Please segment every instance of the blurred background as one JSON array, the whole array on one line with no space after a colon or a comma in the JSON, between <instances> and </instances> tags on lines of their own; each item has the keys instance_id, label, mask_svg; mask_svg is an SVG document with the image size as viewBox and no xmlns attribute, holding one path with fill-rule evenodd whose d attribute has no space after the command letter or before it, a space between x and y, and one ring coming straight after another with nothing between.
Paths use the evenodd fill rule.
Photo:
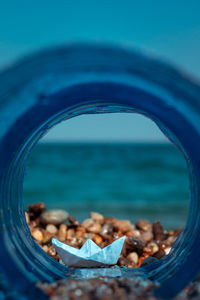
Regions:
<instances>
[{"instance_id":1,"label":"blurred background","mask_svg":"<svg viewBox=\"0 0 200 300\"><path fill-rule=\"evenodd\" d=\"M189 181L186 163L182 155L166 138L153 122L145 117L134 114L110 114L102 115L80 116L58 125L49 132L36 147L30 157L24 183L24 197L25 205L39 201L44 201L49 208L64 208L75 217L82 220L88 216L90 211L98 211L108 216L114 216L135 221L141 218L152 220L160 219L167 228L183 227L186 221L189 201ZM129 45L168 62L184 70L193 78L198 81L200 77L200 2L195 0L185 1L133 1L104 1L70 1L64 0L22 1L8 0L0 2L0 69L4 69L16 60L41 49L73 41L99 41Z\"/></svg>"}]
</instances>

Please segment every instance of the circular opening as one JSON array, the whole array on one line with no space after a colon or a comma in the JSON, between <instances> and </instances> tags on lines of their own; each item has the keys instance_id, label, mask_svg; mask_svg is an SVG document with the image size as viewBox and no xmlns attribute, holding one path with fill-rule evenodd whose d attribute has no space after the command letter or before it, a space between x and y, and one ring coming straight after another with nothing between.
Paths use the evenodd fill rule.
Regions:
<instances>
[{"instance_id":1,"label":"circular opening","mask_svg":"<svg viewBox=\"0 0 200 300\"><path fill-rule=\"evenodd\" d=\"M63 111L59 114L55 115L35 131L26 142L16 157L15 161L13 162L13 166L15 166L15 173L9 177L10 181L12 184L11 191L11 195L16 197L17 194L20 200L15 206L17 211L19 210L21 217L24 213L24 210L22 198L23 189L22 185L23 181L24 170L26 165L27 159L31 149L45 132L54 125L63 120L82 114L100 113L101 112L105 113L114 112L135 112L135 109L129 106L125 106L107 103L102 105L102 103L93 103L89 105L80 106L67 112ZM47 255L45 255L43 251L37 247L30 236L29 230L23 217L18 221L14 215L13 221L18 223L19 226L17 231L19 240L15 241L16 247L24 248L28 260L34 259L31 263L38 275L38 268L35 267L35 258L37 254L37 262L39 269L40 276L46 280L51 280L51 277L56 278L60 277L61 278L66 271L66 269ZM165 257L160 261L143 268L140 272L144 275L151 278L167 277L170 267L166 268L167 265L174 264L175 255L174 254L182 251L183 247L186 247L185 243L185 239L178 239L176 242L176 247L172 250L170 255L165 260ZM165 129L165 134L166 132L174 142L174 136ZM153 118L160 127L165 128L156 118ZM180 144L176 141L180 149ZM48 277L46 273L48 269ZM186 232L182 233L186 235ZM176 258L176 263L178 263Z\"/></svg>"}]
</instances>

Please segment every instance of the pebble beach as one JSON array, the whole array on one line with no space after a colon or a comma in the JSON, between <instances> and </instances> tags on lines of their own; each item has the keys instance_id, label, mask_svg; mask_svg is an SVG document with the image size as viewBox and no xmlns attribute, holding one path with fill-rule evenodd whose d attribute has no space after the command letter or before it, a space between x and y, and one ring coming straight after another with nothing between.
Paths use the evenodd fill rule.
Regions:
<instances>
[{"instance_id":1,"label":"pebble beach","mask_svg":"<svg viewBox=\"0 0 200 300\"><path fill-rule=\"evenodd\" d=\"M51 210L47 210L44 203L40 202L28 206L26 213L26 219L29 226L32 237L43 250L60 263L64 263L54 248L51 243L52 238L56 238L60 241L76 248L80 249L87 239L91 239L101 248L103 248L122 236L126 236L125 242L120 256L116 265L109 268L116 269L130 269L139 268L146 264L151 263L161 258L169 253L174 242L180 233L182 229L171 230L169 231L164 229L160 221L156 221L152 223L147 220L140 219L134 224L127 220L121 220L114 217L104 216L97 212L91 212L88 217L82 223L77 220L66 211L58 209ZM118 299L122 300L129 299L158 299L153 295L153 291L156 285L150 281L135 277L131 278L106 276L98 276L95 278L79 279L69 278L55 282L51 284L43 283L38 283L38 286L48 295L51 300L66 299L107 299ZM198 280L191 284L175 298L176 300L187 299L199 299L200 285Z\"/></svg>"}]
</instances>

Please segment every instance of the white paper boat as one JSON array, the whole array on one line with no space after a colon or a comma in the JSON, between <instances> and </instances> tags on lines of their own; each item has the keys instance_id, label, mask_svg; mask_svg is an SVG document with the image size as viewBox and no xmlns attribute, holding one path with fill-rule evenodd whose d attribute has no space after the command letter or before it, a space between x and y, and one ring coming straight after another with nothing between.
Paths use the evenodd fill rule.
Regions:
<instances>
[{"instance_id":1,"label":"white paper boat","mask_svg":"<svg viewBox=\"0 0 200 300\"><path fill-rule=\"evenodd\" d=\"M102 249L93 242L92 240L88 239L80 249L75 248L65 244L61 242L54 238L52 239L52 243L54 247L66 266L73 267L96 267L112 265L116 264L121 253L124 243L126 236L118 239L111 244Z\"/></svg>"}]
</instances>

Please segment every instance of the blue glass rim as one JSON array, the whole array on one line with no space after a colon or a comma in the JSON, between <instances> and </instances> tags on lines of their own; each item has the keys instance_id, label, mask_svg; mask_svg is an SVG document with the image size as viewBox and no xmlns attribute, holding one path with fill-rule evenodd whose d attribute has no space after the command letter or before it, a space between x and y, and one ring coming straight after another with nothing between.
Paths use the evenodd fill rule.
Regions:
<instances>
[{"instance_id":1,"label":"blue glass rim","mask_svg":"<svg viewBox=\"0 0 200 300\"><path fill-rule=\"evenodd\" d=\"M0 92L1 105L0 117L4 121L0 134L1 142L0 146L1 162L0 174L1 196L1 238L0 243L2 247L1 268L13 285L19 288L16 278L13 273L13 269L24 279L20 289L26 290L29 285L35 281L42 280L49 282L56 279L65 277L66 269L42 251L32 238L24 217L23 194L23 179L29 154L38 141L51 127L64 120L83 114L109 113L120 112L135 112L143 114L152 119L183 154L187 161L190 178L191 197L190 202L190 210L187 223L182 233L175 243L171 252L162 259L137 271L140 275L161 283L161 287L156 290L156 294L164 298L171 298L185 286L199 272L200 266L198 255L200 248L198 238L200 225L199 214L199 147L199 118L200 107L198 97L200 90L199 86L171 67L144 55L122 47L115 47L99 44L74 44L42 52L23 61L17 65L0 74L0 80L2 88ZM2 260L4 256L9 257L9 261Z\"/></svg>"}]
</instances>

